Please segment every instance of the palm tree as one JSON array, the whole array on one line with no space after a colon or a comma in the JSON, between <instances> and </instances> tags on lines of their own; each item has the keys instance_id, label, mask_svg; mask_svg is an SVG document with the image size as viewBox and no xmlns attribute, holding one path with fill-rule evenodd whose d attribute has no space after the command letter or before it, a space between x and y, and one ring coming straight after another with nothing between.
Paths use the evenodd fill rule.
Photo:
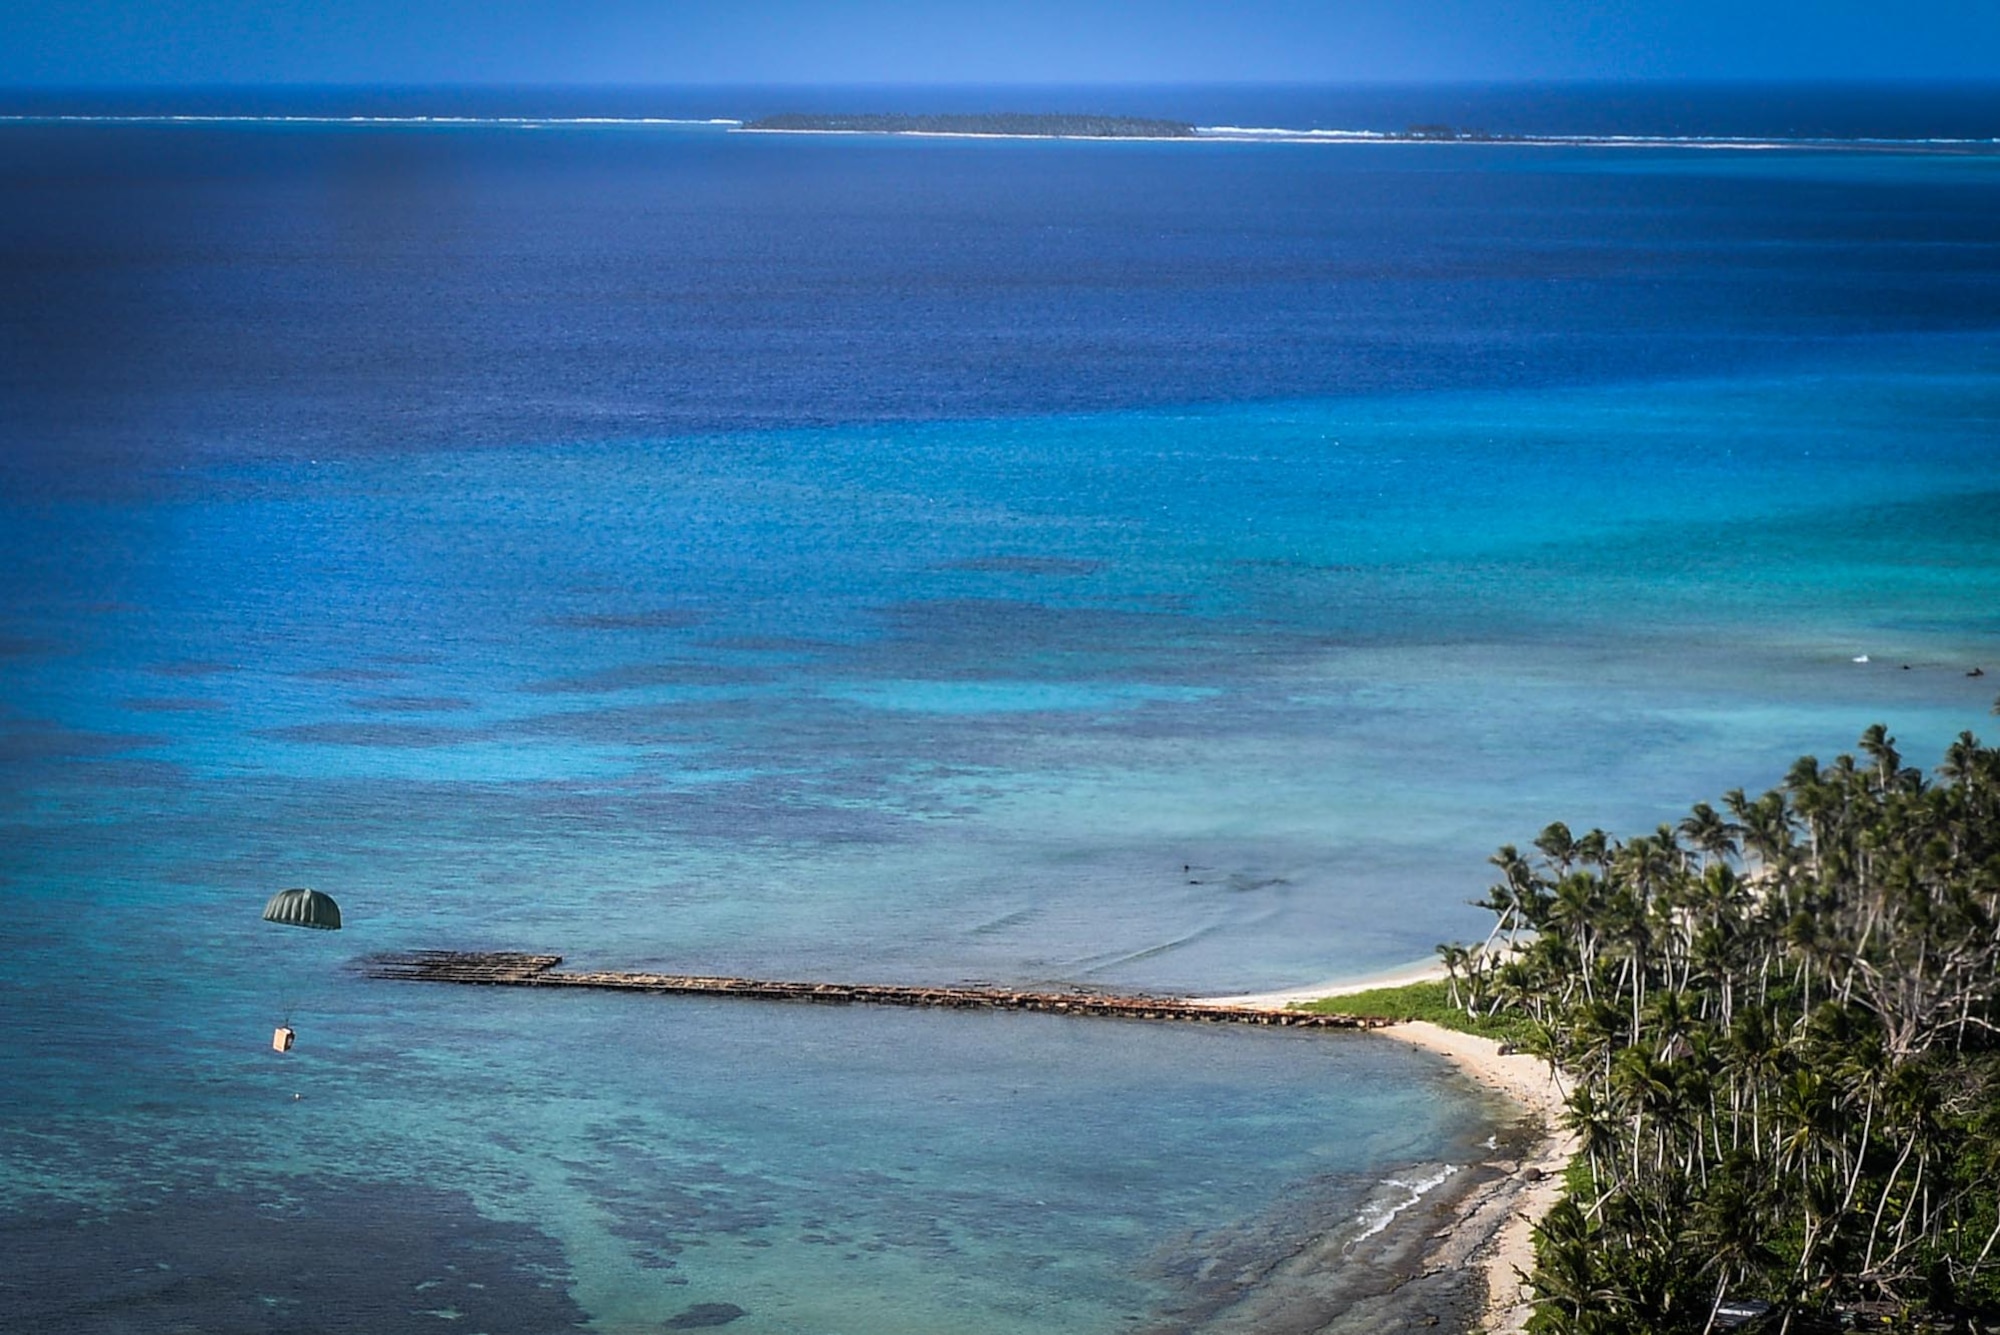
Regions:
<instances>
[{"instance_id":1,"label":"palm tree","mask_svg":"<svg viewBox=\"0 0 2000 1335\"><path fill-rule=\"evenodd\" d=\"M1859 748L1876 762L1877 788L1883 790L1889 788L1900 771L1900 756L1894 745L1895 739L1887 734L1886 729L1881 723L1870 724L1858 741Z\"/></svg>"},{"instance_id":2,"label":"palm tree","mask_svg":"<svg viewBox=\"0 0 2000 1335\"><path fill-rule=\"evenodd\" d=\"M1569 1094L1560 1120L1563 1127L1577 1135L1580 1151L1584 1154L1593 1184L1603 1181L1603 1165L1607 1161L1616 1168L1620 1151L1620 1125L1613 1112L1602 1105L1594 1091L1595 1083L1579 1083Z\"/></svg>"},{"instance_id":3,"label":"palm tree","mask_svg":"<svg viewBox=\"0 0 2000 1335\"><path fill-rule=\"evenodd\" d=\"M1556 1318L1555 1330L1579 1335L1601 1328L1595 1320L1618 1302L1618 1290L1606 1283L1598 1265L1599 1250L1597 1232L1574 1202L1566 1198L1557 1203L1534 1228L1537 1256L1537 1267L1531 1279L1540 1311Z\"/></svg>"},{"instance_id":4,"label":"palm tree","mask_svg":"<svg viewBox=\"0 0 2000 1335\"><path fill-rule=\"evenodd\" d=\"M1949 782L1963 786L1969 790L1977 784L1979 767L1977 759L1981 748L1977 738L1968 730L1960 732L1954 742L1949 745L1939 769L1940 776Z\"/></svg>"},{"instance_id":5,"label":"palm tree","mask_svg":"<svg viewBox=\"0 0 2000 1335\"><path fill-rule=\"evenodd\" d=\"M1462 1006L1459 984L1461 972L1467 965L1471 957L1470 948L1448 943L1441 943L1436 948L1446 972L1450 1003L1455 1009Z\"/></svg>"},{"instance_id":6,"label":"palm tree","mask_svg":"<svg viewBox=\"0 0 2000 1335\"><path fill-rule=\"evenodd\" d=\"M1677 827L1680 835L1702 855L1702 869L1706 871L1710 860L1736 856L1738 849L1737 837L1741 832L1741 827L1725 820L1708 803L1695 803L1689 816L1681 821Z\"/></svg>"},{"instance_id":7,"label":"palm tree","mask_svg":"<svg viewBox=\"0 0 2000 1335\"><path fill-rule=\"evenodd\" d=\"M1608 856L1609 838L1602 829L1593 828L1575 840L1575 858L1577 862L1603 869Z\"/></svg>"},{"instance_id":8,"label":"palm tree","mask_svg":"<svg viewBox=\"0 0 2000 1335\"><path fill-rule=\"evenodd\" d=\"M1759 862L1760 873L1767 874L1780 867L1793 848L1793 832L1783 797L1776 793L1769 793L1747 806L1742 817L1742 841L1745 849L1756 854Z\"/></svg>"},{"instance_id":9,"label":"palm tree","mask_svg":"<svg viewBox=\"0 0 2000 1335\"><path fill-rule=\"evenodd\" d=\"M1712 1331L1729 1285L1779 1265L1780 1258L1766 1241L1770 1225L1766 1203L1752 1181L1754 1159L1739 1155L1733 1165L1736 1170L1720 1175L1699 1203L1693 1232L1704 1257L1696 1276L1716 1275L1716 1285L1702 1335Z\"/></svg>"},{"instance_id":10,"label":"palm tree","mask_svg":"<svg viewBox=\"0 0 2000 1335\"><path fill-rule=\"evenodd\" d=\"M1549 925L1573 944L1581 965L1581 982L1586 995L1594 995L1593 978L1598 939L1596 924L1602 913L1602 881L1587 873L1577 873L1566 876L1556 885L1548 910Z\"/></svg>"},{"instance_id":11,"label":"palm tree","mask_svg":"<svg viewBox=\"0 0 2000 1335\"><path fill-rule=\"evenodd\" d=\"M1569 829L1564 823L1557 821L1549 824L1534 841L1534 846L1546 856L1557 871L1558 876L1565 876L1578 857L1578 846Z\"/></svg>"}]
</instances>

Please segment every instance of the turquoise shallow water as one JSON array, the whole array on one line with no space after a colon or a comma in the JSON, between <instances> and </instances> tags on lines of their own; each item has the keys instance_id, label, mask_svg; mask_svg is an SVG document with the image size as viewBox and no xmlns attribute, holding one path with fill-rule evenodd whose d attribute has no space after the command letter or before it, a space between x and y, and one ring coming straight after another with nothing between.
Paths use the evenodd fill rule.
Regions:
<instances>
[{"instance_id":1,"label":"turquoise shallow water","mask_svg":"<svg viewBox=\"0 0 2000 1335\"><path fill-rule=\"evenodd\" d=\"M1136 195L1090 195L1070 147L1009 148L1024 224L1000 245L966 212L955 246L907 250L899 209L968 209L954 189L999 190L954 147L872 148L864 160L684 134L663 162L692 190L832 194L823 267L793 229L706 232L702 261L794 276L685 320L652 361L632 355L620 285L596 280L623 233L572 226L573 190L532 207L512 149L478 171L410 137L380 162L335 136L327 175L241 167L274 216L221 208L228 242L175 262L171 210L133 212L78 272L134 275L46 309L27 360L103 338L119 355L12 382L0 494L0 1208L0 1251L38 1282L0 1289L0 1313L82 1329L281 1328L294 1303L333 1305L351 1328L649 1329L710 1303L743 1308L732 1331L1108 1331L1201 1309L1204 1260L1266 1263L1408 1182L1480 1160L1497 1111L1429 1058L1368 1038L416 988L357 980L342 965L364 951L433 946L547 949L591 965L867 980L1059 983L1207 994L1358 975L1477 933L1487 853L1554 820L1641 830L1885 721L1917 764L1986 719L2000 665L2000 346L1971 316L1987 286L1988 161L1497 152L1201 159L1116 154L1090 164ZM444 282L446 312L524 272L564 285L561 321L503 302L445 338L422 298L382 315L389 293ZM265 928L256 912L272 888L304 882L336 893L349 919L337 937ZM301 1233L371 1257L312 1298L283 1287ZM294 309L406 331L396 348L319 336ZM694 426L660 419L682 365L711 376ZM367 209L325 216L293 198L360 182ZM862 214L894 243L879 273L845 230ZM772 408L846 379L861 386L823 413ZM673 200L629 171L648 227ZM158 324L113 318L131 290L150 294ZM263 1047L286 1015L301 1033L288 1059ZM1258 190L1258 231L1217 203ZM508 341L529 325L558 331L529 358ZM57 271L14 244L26 285ZM204 208L236 178L196 172Z\"/></svg>"},{"instance_id":2,"label":"turquoise shallow water","mask_svg":"<svg viewBox=\"0 0 2000 1335\"><path fill-rule=\"evenodd\" d=\"M698 1303L734 1303L751 1330L1107 1330L1197 1299L1185 1275L1224 1244L1269 1265L1299 1244L1276 1220L1340 1219L1400 1164L1470 1162L1484 1128L1479 1104L1456 1078L1386 1042L987 1016L578 998L336 985L318 989L299 1021L304 1046L281 1060L242 1040L270 1014L254 1005L219 1007L173 984L151 989L147 1013L101 1029L121 1054L46 1088L8 1124L9 1199L33 1209L51 1197L177 1215L197 1229L234 1201L268 1228L245 1249L283 1251L272 1220L337 1218L342 1200L368 1201L386 1235L415 1229L404 1213L487 1219L526 1227L555 1244L553 1275L603 1330L648 1330ZM74 1242L111 1274L152 1268L157 1257L131 1247L118 1213ZM455 1269L442 1247L412 1279L450 1285ZM184 1295L160 1294L155 1317L201 1315ZM278 1258L250 1283L274 1292L291 1264ZM415 1298L407 1283L386 1304L404 1320ZM249 995L292 983L230 978ZM37 1033L52 1044L91 1042L90 1033Z\"/></svg>"},{"instance_id":3,"label":"turquoise shallow water","mask_svg":"<svg viewBox=\"0 0 2000 1335\"><path fill-rule=\"evenodd\" d=\"M231 465L149 480L142 501L17 507L7 543L26 599L9 675L21 733L23 880L60 900L149 893L87 871L114 856L220 904L271 881L337 884L372 943L548 946L593 959L756 973L1085 982L1199 991L1300 982L1402 962L1469 930L1483 855L1554 820L1641 829L1734 785L1769 782L1798 749L1834 750L1882 717L1919 757L1976 720L1990 692L1967 674L1995 640L1994 385L1979 344L1901 349L1902 365L1724 382L737 436L578 447ZM125 847L76 846L81 813Z\"/></svg>"}]
</instances>

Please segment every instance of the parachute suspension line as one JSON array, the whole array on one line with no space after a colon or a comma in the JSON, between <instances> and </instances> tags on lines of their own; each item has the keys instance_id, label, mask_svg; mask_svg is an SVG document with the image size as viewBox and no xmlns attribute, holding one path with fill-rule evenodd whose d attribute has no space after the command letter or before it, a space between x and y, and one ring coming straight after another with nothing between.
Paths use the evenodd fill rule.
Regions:
<instances>
[{"instance_id":1,"label":"parachute suspension line","mask_svg":"<svg viewBox=\"0 0 2000 1335\"><path fill-rule=\"evenodd\" d=\"M331 896L309 888L288 888L271 895L261 915L265 921L285 926L337 932L342 926L341 911ZM281 1019L274 1045L281 1051L289 1050L292 1020L300 1001L301 977L290 970L281 970L285 979L285 990L281 995Z\"/></svg>"}]
</instances>

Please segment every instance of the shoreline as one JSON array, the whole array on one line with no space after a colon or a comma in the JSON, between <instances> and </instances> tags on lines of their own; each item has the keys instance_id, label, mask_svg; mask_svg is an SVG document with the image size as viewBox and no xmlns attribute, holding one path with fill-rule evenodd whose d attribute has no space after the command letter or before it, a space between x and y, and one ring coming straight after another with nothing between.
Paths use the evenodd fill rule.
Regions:
<instances>
[{"instance_id":1,"label":"shoreline","mask_svg":"<svg viewBox=\"0 0 2000 1335\"><path fill-rule=\"evenodd\" d=\"M1499 1041L1444 1028L1427 1021L1410 1020L1367 1031L1372 1035L1409 1044L1445 1058L1462 1074L1513 1103L1524 1113L1518 1125L1529 1130L1514 1168L1469 1198L1453 1231L1471 1246L1465 1255L1482 1270L1487 1298L1481 1330L1487 1335L1520 1335L1533 1311L1522 1277L1534 1267L1533 1228L1563 1196L1565 1171L1579 1149L1576 1137L1559 1126L1565 1094L1553 1070L1539 1058L1519 1053L1502 1053Z\"/></svg>"},{"instance_id":2,"label":"shoreline","mask_svg":"<svg viewBox=\"0 0 2000 1335\"><path fill-rule=\"evenodd\" d=\"M1176 1281L1180 1297L1160 1309L1154 1321L1135 1327L1134 1335L1373 1335L1383 1331L1430 1327L1469 1334L1483 1326L1485 1294L1469 1235L1458 1222L1474 1202L1493 1190L1504 1172L1497 1163L1412 1163L1407 1172L1375 1182L1355 1210L1318 1200L1312 1183L1264 1215L1191 1235L1163 1249L1157 1273Z\"/></svg>"},{"instance_id":3,"label":"shoreline","mask_svg":"<svg viewBox=\"0 0 2000 1335\"><path fill-rule=\"evenodd\" d=\"M1371 1035L1421 1048L1447 1060L1459 1073L1514 1105L1521 1113L1503 1140L1519 1145L1518 1155L1501 1155L1488 1165L1493 1175L1466 1193L1426 1259L1428 1264L1477 1265L1486 1291L1485 1311L1478 1327L1485 1335L1520 1335L1533 1312L1521 1277L1534 1266L1533 1228L1564 1193L1564 1173L1579 1148L1575 1136L1559 1126L1566 1095L1555 1073L1539 1057L1503 1052L1499 1041L1448 1029L1427 1021L1407 1019L1367 1031ZM1446 973L1440 961L1418 961L1359 979L1256 994L1203 998L1206 1004L1259 1008L1280 1007L1324 998L1442 979Z\"/></svg>"}]
</instances>

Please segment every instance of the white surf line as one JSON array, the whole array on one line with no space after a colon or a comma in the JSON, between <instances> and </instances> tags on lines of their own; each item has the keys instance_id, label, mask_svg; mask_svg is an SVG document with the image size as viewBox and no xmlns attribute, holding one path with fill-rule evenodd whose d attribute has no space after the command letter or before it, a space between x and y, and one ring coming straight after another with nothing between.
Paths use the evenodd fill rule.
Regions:
<instances>
[{"instance_id":1,"label":"white surf line","mask_svg":"<svg viewBox=\"0 0 2000 1335\"><path fill-rule=\"evenodd\" d=\"M1382 1185L1401 1188L1410 1193L1407 1199L1389 1206L1365 1229L1350 1240L1350 1246L1374 1236L1389 1227L1400 1214L1421 1202L1426 1195L1449 1179L1458 1170L1456 1165L1447 1165L1432 1176L1413 1182L1397 1179L1385 1179Z\"/></svg>"},{"instance_id":2,"label":"white surf line","mask_svg":"<svg viewBox=\"0 0 2000 1335\"><path fill-rule=\"evenodd\" d=\"M764 127L739 123L732 133L751 135L838 136L856 137L863 136L905 138L946 139L1156 143L1194 143L1203 141L1199 129L1194 135L1139 135L1035 134L1013 132L971 131L849 129Z\"/></svg>"},{"instance_id":3,"label":"white surf line","mask_svg":"<svg viewBox=\"0 0 2000 1335\"><path fill-rule=\"evenodd\" d=\"M900 130L853 128L766 127L740 123L731 128L733 134L858 137L863 136L958 140L1014 140L1109 143L1203 144L1477 146L1535 148L1676 149L1694 151L1751 151L1886 152L1931 149L1978 151L2000 146L2000 139L1779 138L1617 135L1509 135L1485 137L1427 137L1380 131L1329 129L1297 130L1265 127L1195 126L1191 135L1037 134L982 131Z\"/></svg>"},{"instance_id":4,"label":"white surf line","mask_svg":"<svg viewBox=\"0 0 2000 1335\"><path fill-rule=\"evenodd\" d=\"M1884 150L1931 148L1983 149L2000 145L2000 138L1890 138L1871 136L1837 137L1800 137L1534 134L1425 136L1385 131L1330 129L1292 129L1273 127L1196 126L1195 138L1213 142L1291 143L1308 144L1467 145L1534 147L1703 149L1710 150Z\"/></svg>"},{"instance_id":5,"label":"white surf line","mask_svg":"<svg viewBox=\"0 0 2000 1335\"><path fill-rule=\"evenodd\" d=\"M883 135L910 138L1028 140L1103 142L1329 144L1640 148L1763 151L1791 149L1889 151L1920 148L1978 150L2000 147L2000 138L1779 137L1543 134L1427 137L1394 132L1327 128L1295 129L1280 127L1196 126L1192 135L1164 136L1071 134L1063 135L960 131L787 128L754 127L738 117L380 115L374 114L124 113L0 113L0 124L411 126L461 127L668 126L712 127L745 134L846 136Z\"/></svg>"}]
</instances>

